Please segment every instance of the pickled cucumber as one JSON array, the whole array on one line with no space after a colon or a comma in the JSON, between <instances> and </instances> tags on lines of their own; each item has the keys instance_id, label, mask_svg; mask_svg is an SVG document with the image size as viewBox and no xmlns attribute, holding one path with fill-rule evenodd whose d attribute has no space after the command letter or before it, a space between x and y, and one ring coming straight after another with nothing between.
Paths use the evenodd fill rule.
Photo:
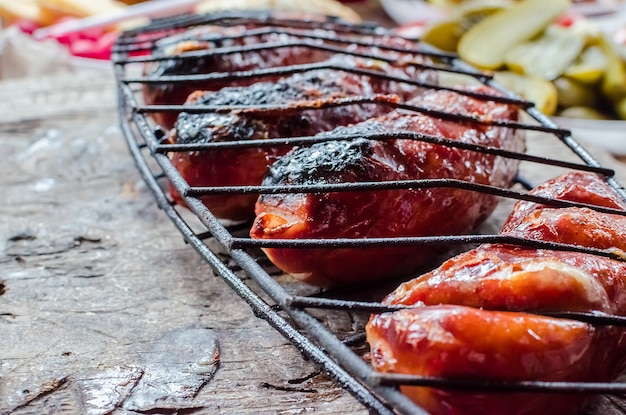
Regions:
<instances>
[{"instance_id":1,"label":"pickled cucumber","mask_svg":"<svg viewBox=\"0 0 626 415\"><path fill-rule=\"evenodd\" d=\"M557 106L557 91L555 87L551 82L536 76L528 76L508 71L502 71L494 73L494 79L508 89L516 93L525 99L534 102L535 106L546 115L552 115L556 112Z\"/></svg>"},{"instance_id":2,"label":"pickled cucumber","mask_svg":"<svg viewBox=\"0 0 626 415\"><path fill-rule=\"evenodd\" d=\"M591 107L581 106L567 108L561 111L558 115L563 117L583 119L600 120L605 120L609 118L603 114L596 109Z\"/></svg>"},{"instance_id":3,"label":"pickled cucumber","mask_svg":"<svg viewBox=\"0 0 626 415\"><path fill-rule=\"evenodd\" d=\"M461 4L462 4L463 0L427 0L428 3L438 8L445 10L453 10Z\"/></svg>"},{"instance_id":4,"label":"pickled cucumber","mask_svg":"<svg viewBox=\"0 0 626 415\"><path fill-rule=\"evenodd\" d=\"M575 30L552 25L547 28L542 36L535 40L521 43L511 48L505 55L504 59L507 66L513 70L528 75L538 76L548 80L554 80L563 74L574 62L584 49L586 42L585 33Z\"/></svg>"},{"instance_id":5,"label":"pickled cucumber","mask_svg":"<svg viewBox=\"0 0 626 415\"><path fill-rule=\"evenodd\" d=\"M427 28L425 32L421 35L421 40L439 49L450 52L456 52L458 43L461 37L465 32L456 20L443 20L445 21L438 22Z\"/></svg>"},{"instance_id":6,"label":"pickled cucumber","mask_svg":"<svg viewBox=\"0 0 626 415\"><path fill-rule=\"evenodd\" d=\"M599 91L595 86L578 82L572 79L565 77L561 77L553 81L558 94L558 105L561 107L577 107L581 106L594 107L598 106L600 103Z\"/></svg>"},{"instance_id":7,"label":"pickled cucumber","mask_svg":"<svg viewBox=\"0 0 626 415\"><path fill-rule=\"evenodd\" d=\"M458 53L462 59L479 68L495 70L503 67L505 54L513 47L538 35L558 16L570 7L570 0L523 0L509 8L499 11L483 20L474 26L461 37L458 46Z\"/></svg>"},{"instance_id":8,"label":"pickled cucumber","mask_svg":"<svg viewBox=\"0 0 626 415\"><path fill-rule=\"evenodd\" d=\"M459 6L452 10L450 18L433 24L428 27L420 38L425 42L445 51L456 52L460 40L463 35L476 24L496 12L511 5L510 0L472 0Z\"/></svg>"},{"instance_id":9,"label":"pickled cucumber","mask_svg":"<svg viewBox=\"0 0 626 415\"><path fill-rule=\"evenodd\" d=\"M451 12L451 17L458 22L462 29L466 31L470 29L481 21L487 17L492 15L497 12L510 7L514 4L514 0L469 0L460 5Z\"/></svg>"},{"instance_id":10,"label":"pickled cucumber","mask_svg":"<svg viewBox=\"0 0 626 415\"><path fill-rule=\"evenodd\" d=\"M601 88L604 95L614 102L618 102L622 99L626 97L626 64L611 42L606 36L602 36L599 44L606 57L606 68L602 82Z\"/></svg>"},{"instance_id":11,"label":"pickled cucumber","mask_svg":"<svg viewBox=\"0 0 626 415\"><path fill-rule=\"evenodd\" d=\"M602 50L599 46L593 45L586 48L573 65L570 66L564 73L565 76L579 82L587 84L594 84L600 80L604 74L607 64L607 60Z\"/></svg>"},{"instance_id":12,"label":"pickled cucumber","mask_svg":"<svg viewBox=\"0 0 626 415\"><path fill-rule=\"evenodd\" d=\"M626 98L622 98L615 106L615 111L620 118L620 119L625 120L626 120Z\"/></svg>"}]
</instances>

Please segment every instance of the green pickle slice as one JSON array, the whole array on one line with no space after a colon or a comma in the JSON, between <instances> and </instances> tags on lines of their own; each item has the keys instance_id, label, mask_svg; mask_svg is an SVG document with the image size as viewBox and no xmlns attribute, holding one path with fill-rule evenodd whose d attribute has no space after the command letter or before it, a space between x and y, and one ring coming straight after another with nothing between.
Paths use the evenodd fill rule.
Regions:
<instances>
[{"instance_id":1,"label":"green pickle slice","mask_svg":"<svg viewBox=\"0 0 626 415\"><path fill-rule=\"evenodd\" d=\"M510 49L520 43L531 39L538 35L558 16L568 9L570 5L569 0L524 0L508 8L501 10L479 22L464 34L458 44L458 52L460 57L467 62L482 69L498 70L505 64L505 56Z\"/></svg>"}]
</instances>

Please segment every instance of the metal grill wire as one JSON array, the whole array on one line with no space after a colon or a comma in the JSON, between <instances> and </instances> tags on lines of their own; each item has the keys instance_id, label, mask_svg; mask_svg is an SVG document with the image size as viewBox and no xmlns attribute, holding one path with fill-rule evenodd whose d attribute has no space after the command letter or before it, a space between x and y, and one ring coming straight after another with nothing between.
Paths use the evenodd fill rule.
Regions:
<instances>
[{"instance_id":1,"label":"metal grill wire","mask_svg":"<svg viewBox=\"0 0 626 415\"><path fill-rule=\"evenodd\" d=\"M614 382L512 382L470 381L376 373L353 346L365 342L362 334L342 339L311 314L311 310L339 310L347 312L375 313L396 310L405 306L390 307L381 303L330 298L323 293L313 296L303 296L290 294L250 252L251 248L276 246L299 247L384 246L388 244L436 244L455 245L491 242L592 253L622 260L618 255L605 251L496 235L475 235L409 238L285 240L265 241L235 236L235 228L226 226L204 206L199 197L206 194L233 193L295 193L329 191L361 191L404 188L453 187L488 193L515 200L526 200L558 207L582 205L528 195L524 192L478 185L456 180L421 180L375 183L347 183L312 186L237 186L213 188L193 188L186 183L167 156L168 152L242 148L263 145L299 145L322 141L319 137L299 137L252 141L241 141L201 144L165 144L166 133L151 121L150 113L167 111L200 113L232 111L232 107L173 105L146 105L141 102L139 86L151 83L173 83L203 80L259 79L323 68L364 74L350 67L320 63L229 73L194 74L150 77L133 70L147 62L169 59L153 53L157 41L167 35L180 34L193 27L205 25L227 26L246 25L250 27L241 37L275 33L287 34L298 40L284 44L256 44L238 47L207 49L178 57L184 59L273 48L300 47L318 48L337 53L349 53L342 45L354 43L364 46L363 37L392 35L372 22L359 25L347 24L332 18L321 21L279 19L267 12L228 12L208 15L185 15L159 20L141 29L125 32L118 41L114 50L113 59L119 94L119 108L122 129L141 175L154 194L158 204L182 234L222 279L248 304L258 317L263 318L373 413L386 414L398 413L427 414L398 391L398 385L407 384L498 393L504 391L601 393L610 394L626 394L626 384ZM468 146L439 137L407 132L371 135L365 138L381 141L393 136L480 151L529 162L601 174L625 201L626 194L611 170L603 167L565 130L561 129L528 102L504 89L488 76L460 62L455 55L436 50L416 41L412 50L389 47L390 51L430 56L439 63L430 65L416 64L424 68L467 75L500 91L504 96L482 97L516 105L527 113L537 123L500 123L505 128L541 131L562 142L581 162L573 162L476 146ZM557 312L544 314L583 321L597 325L626 326L626 318L597 313ZM369 97L357 97L331 105L349 105L368 103L393 106L442 118L463 121L469 120L458 114L442 113L412 105L383 103ZM164 188L165 180L173 184L204 228L199 232L172 202ZM206 242L210 239L217 242L249 279L225 265L225 260ZM451 89L379 73L364 73L368 75L429 88ZM583 205L599 211L622 215L626 212ZM375 56L354 52L355 56L392 60L382 55ZM238 110L281 111L278 107L252 109L245 107ZM335 34L329 38L318 30L325 29Z\"/></svg>"}]
</instances>

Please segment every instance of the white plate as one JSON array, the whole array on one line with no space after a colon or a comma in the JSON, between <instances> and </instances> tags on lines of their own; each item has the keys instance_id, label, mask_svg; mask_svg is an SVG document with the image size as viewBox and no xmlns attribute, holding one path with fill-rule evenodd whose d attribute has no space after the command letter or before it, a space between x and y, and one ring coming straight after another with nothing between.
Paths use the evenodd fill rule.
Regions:
<instances>
[{"instance_id":1,"label":"white plate","mask_svg":"<svg viewBox=\"0 0 626 415\"><path fill-rule=\"evenodd\" d=\"M571 130L574 138L580 141L583 145L586 143L602 148L617 156L626 156L626 121L614 120L594 120L558 117L551 118L561 127Z\"/></svg>"},{"instance_id":2,"label":"white plate","mask_svg":"<svg viewBox=\"0 0 626 415\"><path fill-rule=\"evenodd\" d=\"M445 13L422 0L380 0L381 6L390 18L399 24L405 24L417 22L428 22L441 20L445 17Z\"/></svg>"}]
</instances>

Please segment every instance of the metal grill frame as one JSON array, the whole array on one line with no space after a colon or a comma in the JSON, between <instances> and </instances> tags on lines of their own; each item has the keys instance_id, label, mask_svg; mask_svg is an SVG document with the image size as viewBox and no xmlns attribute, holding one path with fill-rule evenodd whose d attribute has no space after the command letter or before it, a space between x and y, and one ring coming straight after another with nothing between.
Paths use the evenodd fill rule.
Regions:
<instances>
[{"instance_id":1,"label":"metal grill frame","mask_svg":"<svg viewBox=\"0 0 626 415\"><path fill-rule=\"evenodd\" d=\"M382 246L388 244L458 244L494 242L591 253L621 260L615 253L554 243L531 241L499 235L478 235L407 238L382 238L365 240L289 240L259 241L237 237L203 205L198 197L213 193L268 193L371 190L383 188L436 187L448 186L491 193L499 196L557 206L581 206L626 216L626 212L531 196L524 192L480 186L452 180L421 180L386 183L366 183L295 187L235 186L228 188L190 188L166 155L171 151L190 151L213 147L229 148L254 146L260 144L242 141L201 145L163 144L163 131L154 128L148 121L149 113L163 111L220 111L224 108L192 107L182 105L162 106L142 106L136 99L137 92L130 85L154 82L182 82L195 76L177 76L154 80L147 77L127 77L126 66L153 61L153 57L129 58L128 54L152 44L153 40L133 41L136 35L154 32L175 33L196 25L254 23L293 34L289 27L327 29L341 33L376 36L392 33L369 22L359 25L347 24L330 17L324 22L276 19L269 13L228 12L202 16L186 15L156 21L144 28L123 33L114 50L113 60L118 89L120 123L131 154L143 179L154 195L157 203L186 240L212 268L250 307L256 316L266 321L372 413L383 414L428 414L397 390L400 383L463 390L477 390L496 393L505 391L598 393L619 394L626 393L626 383L610 382L483 382L376 373L350 346L364 339L360 336L341 340L306 309L361 311L374 313L398 310L406 306L392 307L378 303L296 296L289 293L246 250L261 246L299 247L304 246ZM583 163L569 163L561 160L507 152L496 149L471 147L470 151L483 151L527 161L599 173L605 176L607 182L626 201L626 190L615 180L613 171L603 167L573 138L568 130L561 129L532 105L495 83L492 78L461 62L454 54L445 53L421 44L419 50L410 51L443 59L448 64L431 68L468 75L504 93L506 101L517 105L539 124L504 123L505 127L535 130L551 133L581 159ZM185 220L164 189L164 180L169 180L184 197L189 209L200 219L207 232L198 232ZM598 313L555 312L543 314L555 317L575 319L593 324L626 326L626 318ZM227 251L230 257L261 289L260 294L226 264L207 244L207 238L213 238ZM301 65L299 68L276 68L249 73L200 75L194 78L199 79L259 76L320 68L324 65ZM321 141L313 136L268 140L263 145L295 145ZM445 139L408 133L406 138L423 140L443 145L463 146ZM421 112L428 110L404 104L392 104L399 108ZM367 138L384 140L391 138L381 134ZM350 38L332 38L340 43L350 42ZM305 41L289 46L312 46ZM334 66L325 69L353 70L349 68ZM430 115L447 117L451 114L434 113ZM268 296L274 303L268 303L263 296ZM361 102L378 102L365 98ZM351 105L354 100L339 105ZM404 83L408 79L395 79Z\"/></svg>"}]
</instances>

